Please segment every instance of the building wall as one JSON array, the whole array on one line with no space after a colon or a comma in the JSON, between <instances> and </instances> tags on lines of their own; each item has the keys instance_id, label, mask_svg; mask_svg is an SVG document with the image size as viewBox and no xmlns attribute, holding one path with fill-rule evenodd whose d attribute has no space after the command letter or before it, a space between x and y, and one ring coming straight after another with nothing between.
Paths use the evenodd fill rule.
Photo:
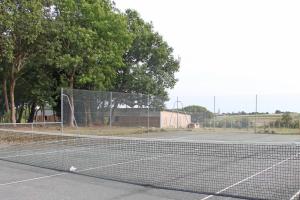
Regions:
<instances>
[{"instance_id":1,"label":"building wall","mask_svg":"<svg viewBox=\"0 0 300 200\"><path fill-rule=\"evenodd\" d=\"M163 128L177 128L177 113L175 112L162 111L160 114L160 127ZM178 128L186 128L189 126L187 125L191 123L191 115L180 113L178 113Z\"/></svg>"},{"instance_id":2,"label":"building wall","mask_svg":"<svg viewBox=\"0 0 300 200\"><path fill-rule=\"evenodd\" d=\"M113 126L128 127L147 127L148 125L148 117L142 116L135 116L137 117L131 116L116 116L114 119L114 121L112 123ZM158 117L151 117L150 115L149 120L149 127L160 127L160 118Z\"/></svg>"},{"instance_id":3,"label":"building wall","mask_svg":"<svg viewBox=\"0 0 300 200\"><path fill-rule=\"evenodd\" d=\"M161 111L158 116L156 111L156 113L149 113L149 127L166 128L177 128L177 112ZM135 116L129 115L131 116L120 115L122 116L114 116L114 118L112 124L113 126L128 127L147 127L148 125L148 117L146 116ZM178 113L178 127L181 128L186 128L189 126L187 125L191 123L191 116L186 114L180 113Z\"/></svg>"},{"instance_id":4,"label":"building wall","mask_svg":"<svg viewBox=\"0 0 300 200\"><path fill-rule=\"evenodd\" d=\"M39 115L37 117L36 115L35 121L38 122L59 122L60 120L60 118L56 116L52 115L45 115L44 119L43 116Z\"/></svg>"}]
</instances>

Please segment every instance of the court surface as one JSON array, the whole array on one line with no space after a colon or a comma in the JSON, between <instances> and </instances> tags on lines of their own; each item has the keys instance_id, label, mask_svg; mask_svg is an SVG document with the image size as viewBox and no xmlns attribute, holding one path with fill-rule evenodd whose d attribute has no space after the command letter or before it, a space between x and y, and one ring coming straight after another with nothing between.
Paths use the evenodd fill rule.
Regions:
<instances>
[{"instance_id":1,"label":"court surface","mask_svg":"<svg viewBox=\"0 0 300 200\"><path fill-rule=\"evenodd\" d=\"M0 161L0 195L1 199L28 199L32 200L39 199L97 199L109 200L128 199L160 200L165 199L174 200L185 199L190 200L197 199L201 200L210 199L236 199L236 198L220 196L213 196L209 194L205 194L153 188L148 186L143 186L82 175L47 169L11 162ZM133 137L158 138L185 141L197 141L218 142L231 141L245 143L265 142L268 143L287 143L300 142L300 136L274 135L243 133L205 133L183 132L176 132L172 133L155 133L140 135L136 135ZM240 191L248 187L247 184L241 187L241 184L236 184L240 181L250 177L255 174L256 170L247 174L237 176L233 183L228 183L229 188L226 190L236 190ZM168 172L163 170L170 165L169 160L159 159L159 167L156 172L162 176ZM224 160L223 163L231 163L225 166L219 171L221 177L223 171L233 170L232 172L237 171L234 167L239 161ZM275 188L280 195L280 189L287 187L292 188L298 183L299 177L293 177L295 178L287 183L282 183L280 188ZM205 177L210 178L219 176L217 170L205 172ZM299 158L296 163L288 162L288 167L298 168ZM126 171L122 172L122 167L116 171L116 176L122 175L123 179ZM193 176L184 180L190 180L189 184L194 183L197 179ZM269 165L264 166L259 163L259 167L263 168L259 171L265 174L262 169L268 169ZM90 156L89 152L80 154L84 157ZM103 172L112 175L114 171L108 171ZM277 181L281 179L280 175L276 175ZM283 197L289 200L293 195ZM111 153L117 149L109 149ZM176 160L172 160L171 164L175 164ZM139 157L137 157L140 162L144 162ZM278 174L285 172L279 170ZM247 168L245 161L243 166ZM281 166L285 164L283 159L283 164L280 163ZM131 167L134 165L130 165L126 167ZM297 193L294 189L292 192ZM178 158L175 159L182 159L182 157ZM266 174L270 172L266 171Z\"/></svg>"}]
</instances>

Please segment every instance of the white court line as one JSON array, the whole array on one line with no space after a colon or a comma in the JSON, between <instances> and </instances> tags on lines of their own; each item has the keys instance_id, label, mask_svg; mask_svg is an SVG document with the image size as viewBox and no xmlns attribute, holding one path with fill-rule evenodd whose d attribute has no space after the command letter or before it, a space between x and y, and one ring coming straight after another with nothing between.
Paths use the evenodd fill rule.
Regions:
<instances>
[{"instance_id":1,"label":"white court line","mask_svg":"<svg viewBox=\"0 0 300 200\"><path fill-rule=\"evenodd\" d=\"M170 140L174 140L187 139L194 136L195 135L191 136L192 135L188 136L178 137L164 138L160 138L163 139ZM154 139L153 137L152 139Z\"/></svg>"},{"instance_id":2,"label":"white court line","mask_svg":"<svg viewBox=\"0 0 300 200\"><path fill-rule=\"evenodd\" d=\"M44 179L49 178L66 175L68 174L74 174L81 175L75 172L77 171L73 172L75 173L71 172L67 173L68 172L53 174L54 175L43 176L29 179L19 180L21 181L16 181L5 183L0 183L0 186L4 186L16 184L20 184L21 183L34 181ZM100 166L92 168L82 169L84 170L78 170L77 172L83 172L92 170L96 169L105 168L109 167L114 166L131 163L141 161L149 160L153 160L161 157L165 157L166 155L162 156L160 156L145 158L134 160L123 162L116 163L107 165Z\"/></svg>"},{"instance_id":3,"label":"white court line","mask_svg":"<svg viewBox=\"0 0 300 200\"><path fill-rule=\"evenodd\" d=\"M290 200L296 200L296 198L300 196L300 189L296 194L291 197Z\"/></svg>"},{"instance_id":4,"label":"white court line","mask_svg":"<svg viewBox=\"0 0 300 200\"><path fill-rule=\"evenodd\" d=\"M133 160L124 162L116 163L108 165L100 166L92 168L82 169L84 170L78 170L78 172L83 172L92 170L104 168L114 166L125 164L132 163L140 161L150 160L154 160L162 157L171 156L169 155L162 155L164 156L159 156L146 158L142 158L137 160ZM76 174L76 171L75 172Z\"/></svg>"},{"instance_id":5,"label":"white court line","mask_svg":"<svg viewBox=\"0 0 300 200\"><path fill-rule=\"evenodd\" d=\"M19 180L21 181L16 181L5 183L0 183L0 186L6 186L10 185L23 183L26 182L34 181L43 179L50 178L58 176L61 176L66 174L68 173L60 173L56 174L45 176L38 177L29 179Z\"/></svg>"},{"instance_id":6,"label":"white court line","mask_svg":"<svg viewBox=\"0 0 300 200\"><path fill-rule=\"evenodd\" d=\"M2 158L3 160L12 158L23 157L38 155L44 155L56 153L75 152L90 152L91 149L94 149L94 146L80 147L73 146L75 147L71 148L67 148L59 150L53 151L48 151L39 153L23 154L15 154L14 156L0 157L0 161ZM122 145L124 144L116 144L118 145L113 145L113 147ZM100 148L95 148L98 149L102 149L107 150L102 147ZM108 148L107 151L109 150Z\"/></svg>"},{"instance_id":7,"label":"white court line","mask_svg":"<svg viewBox=\"0 0 300 200\"><path fill-rule=\"evenodd\" d=\"M17 154L13 156L1 157L0 156L0 161L1 159L3 160L13 158L23 157L39 155L44 155L58 153L75 152L79 151L81 152L90 150L85 147L79 147L81 148L77 148L73 149L73 148L58 150L54 151L48 151L40 153L23 154ZM86 149L88 150L85 150Z\"/></svg>"},{"instance_id":8,"label":"white court line","mask_svg":"<svg viewBox=\"0 0 300 200\"><path fill-rule=\"evenodd\" d=\"M53 151L48 151L40 153L23 154L17 154L13 156L1 157L0 156L0 161L1 159L3 160L13 158L23 157L39 155L45 155L49 154L58 153L77 152L90 152L91 149L94 149L94 146L89 146L91 147L76 147L65 149ZM111 149L106 149L102 148L102 147L100 148L95 148L98 149L103 149L106 151L108 151ZM118 145L113 145L113 147L118 146L124 145L122 144L116 144Z\"/></svg>"},{"instance_id":9,"label":"white court line","mask_svg":"<svg viewBox=\"0 0 300 200\"><path fill-rule=\"evenodd\" d=\"M300 153L297 154L279 162L265 169L250 176L242 180L227 187L215 193L215 194L219 194L225 191L242 183L250 179L267 171L277 166L282 164L282 163L286 162L291 159L297 157ZM216 195L210 195L206 197L201 199L201 200L205 200L215 196Z\"/></svg>"}]
</instances>

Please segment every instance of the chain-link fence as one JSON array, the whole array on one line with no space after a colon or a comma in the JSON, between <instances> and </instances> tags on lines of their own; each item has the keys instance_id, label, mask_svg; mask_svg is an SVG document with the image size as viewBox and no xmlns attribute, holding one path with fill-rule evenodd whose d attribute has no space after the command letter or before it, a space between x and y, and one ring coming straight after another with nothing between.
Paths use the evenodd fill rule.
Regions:
<instances>
[{"instance_id":1,"label":"chain-link fence","mask_svg":"<svg viewBox=\"0 0 300 200\"><path fill-rule=\"evenodd\" d=\"M300 95L237 95L217 96L181 97L167 101L161 98L149 95L141 94L110 92L81 90L75 89L61 89L61 95L60 110L52 111L36 112L33 123L16 123L18 124L4 123L0 123L0 129L12 129L29 131L70 132L84 134L119 135L171 129L193 128L193 130L206 131L231 132L235 131L242 132L277 134L300 134Z\"/></svg>"},{"instance_id":2,"label":"chain-link fence","mask_svg":"<svg viewBox=\"0 0 300 200\"><path fill-rule=\"evenodd\" d=\"M201 130L224 131L244 131L258 133L265 133L294 134L300 134L300 95L247 95L231 96L204 96L193 99L193 104L203 107L200 111L195 108L191 110L186 110L187 114L191 114L192 122L198 124ZM191 99L182 98L185 103L191 101Z\"/></svg>"},{"instance_id":3,"label":"chain-link fence","mask_svg":"<svg viewBox=\"0 0 300 200\"><path fill-rule=\"evenodd\" d=\"M65 128L70 129L75 128L79 130L91 128L87 132L91 133L94 129L98 132L109 131L109 134L112 134L112 130L116 130L116 128L123 128L123 132L125 133L129 130L138 132L164 128L178 128L176 127L186 128L191 121L191 117L187 114L182 112L165 109L165 100L154 96L141 94L135 94L112 92L93 91L70 89L62 89L61 107L62 113L62 121ZM121 133L119 129L117 133Z\"/></svg>"}]
</instances>

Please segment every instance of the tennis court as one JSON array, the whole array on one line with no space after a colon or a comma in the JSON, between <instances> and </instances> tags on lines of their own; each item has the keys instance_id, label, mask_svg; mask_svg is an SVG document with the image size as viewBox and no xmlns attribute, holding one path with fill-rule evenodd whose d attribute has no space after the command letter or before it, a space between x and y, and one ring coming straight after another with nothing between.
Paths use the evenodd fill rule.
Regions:
<instances>
[{"instance_id":1,"label":"tennis court","mask_svg":"<svg viewBox=\"0 0 300 200\"><path fill-rule=\"evenodd\" d=\"M191 132L147 134L136 137L78 136L77 135L33 134L14 132L14 138L21 142L2 144L0 149L1 171L0 193L8 199L17 199L16 195L28 192L50 199L51 195L60 195L67 191L73 199L82 199L83 195L90 195L85 199L210 199L299 199L300 181L300 136L228 133L226 135L219 133L196 134ZM59 200L59 196L54 197Z\"/></svg>"}]
</instances>

